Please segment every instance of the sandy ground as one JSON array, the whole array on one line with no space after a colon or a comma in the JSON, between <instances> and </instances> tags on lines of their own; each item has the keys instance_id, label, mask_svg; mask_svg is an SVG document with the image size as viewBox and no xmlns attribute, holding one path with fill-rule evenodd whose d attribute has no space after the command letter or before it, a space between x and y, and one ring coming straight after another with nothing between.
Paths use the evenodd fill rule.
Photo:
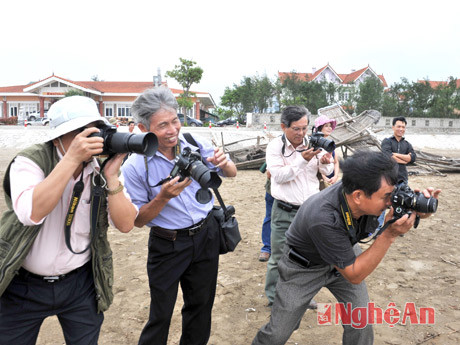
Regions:
<instances>
[{"instance_id":1,"label":"sandy ground","mask_svg":"<svg viewBox=\"0 0 460 345\"><path fill-rule=\"evenodd\" d=\"M459 246L460 221L459 174L450 174L446 176L416 176L410 178L411 188L434 186L443 189L437 213L428 219L422 221L418 228L397 239L378 268L366 279L371 301L385 310L391 302L403 313L405 304L412 301L418 307L435 308L435 325L395 324L393 328L387 324L375 326L375 344L460 344L460 259ZM258 329L269 320L270 313L264 293L266 265L257 260L261 244L261 226L265 211L264 198L264 175L257 171L239 171L238 176L224 181L220 191L226 203L234 205L243 239L234 252L221 256L216 299L213 311L212 330L209 344L220 345L250 344ZM114 229L110 229L110 239L113 251L115 272L114 303L106 313L99 341L103 345L117 345L136 344L140 333L148 317L149 293L146 264L148 228L136 228L126 235ZM291 337L287 344L341 344L342 327L337 325L317 326L317 312L310 311L305 314L299 329ZM51 318L44 321L37 344L64 344L62 332L56 318ZM170 329L169 344L178 344L181 331L180 310L183 298L179 295ZM0 143L0 175L2 179L7 164L18 150L18 145ZM324 288L314 299L321 303L334 303L336 299ZM460 150L445 150L444 154L454 157L460 157ZM0 212L5 209L3 193L0 198Z\"/></svg>"}]
</instances>

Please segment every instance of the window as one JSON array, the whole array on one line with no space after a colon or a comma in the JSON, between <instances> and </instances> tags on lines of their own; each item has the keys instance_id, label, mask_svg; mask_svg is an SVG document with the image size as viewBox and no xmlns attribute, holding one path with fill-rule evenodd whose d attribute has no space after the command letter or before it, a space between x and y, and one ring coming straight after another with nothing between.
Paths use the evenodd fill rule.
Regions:
<instances>
[{"instance_id":1,"label":"window","mask_svg":"<svg viewBox=\"0 0 460 345\"><path fill-rule=\"evenodd\" d=\"M104 103L104 113L105 117L113 117L114 115L114 104L112 103Z\"/></svg>"},{"instance_id":2,"label":"window","mask_svg":"<svg viewBox=\"0 0 460 345\"><path fill-rule=\"evenodd\" d=\"M448 125L449 127L453 127L453 121L449 121Z\"/></svg>"},{"instance_id":3,"label":"window","mask_svg":"<svg viewBox=\"0 0 460 345\"><path fill-rule=\"evenodd\" d=\"M19 106L19 114L28 115L32 113L36 113L40 112L38 103L20 103Z\"/></svg>"},{"instance_id":4,"label":"window","mask_svg":"<svg viewBox=\"0 0 460 345\"><path fill-rule=\"evenodd\" d=\"M416 120L412 120L412 126L416 126Z\"/></svg>"},{"instance_id":5,"label":"window","mask_svg":"<svg viewBox=\"0 0 460 345\"><path fill-rule=\"evenodd\" d=\"M129 105L117 105L117 116L120 117L129 117L130 115L130 110L131 106Z\"/></svg>"},{"instance_id":6,"label":"window","mask_svg":"<svg viewBox=\"0 0 460 345\"><path fill-rule=\"evenodd\" d=\"M13 104L9 104L9 108L8 115L9 117L18 116L18 103L11 103Z\"/></svg>"},{"instance_id":7,"label":"window","mask_svg":"<svg viewBox=\"0 0 460 345\"><path fill-rule=\"evenodd\" d=\"M429 124L429 120L425 120L425 126L429 126L430 122Z\"/></svg>"},{"instance_id":8,"label":"window","mask_svg":"<svg viewBox=\"0 0 460 345\"><path fill-rule=\"evenodd\" d=\"M390 120L391 119L386 119L386 123L385 124L386 126L390 126L391 125Z\"/></svg>"}]
</instances>

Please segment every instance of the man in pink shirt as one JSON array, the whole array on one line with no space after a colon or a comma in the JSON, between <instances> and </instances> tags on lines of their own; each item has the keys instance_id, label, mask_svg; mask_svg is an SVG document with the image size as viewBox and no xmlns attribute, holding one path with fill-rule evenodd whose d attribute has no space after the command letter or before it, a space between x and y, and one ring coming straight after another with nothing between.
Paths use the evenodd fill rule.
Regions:
<instances>
[{"instance_id":1,"label":"man in pink shirt","mask_svg":"<svg viewBox=\"0 0 460 345\"><path fill-rule=\"evenodd\" d=\"M281 128L285 134L273 140L267 145L266 156L267 168L271 175L271 193L275 200L272 207L271 230L271 255L268 261L266 278L265 291L270 307L275 299L275 287L278 280L278 262L282 255L284 246L286 240L285 233L288 229L301 204L311 196L319 191L319 182L317 178L317 171L328 176L333 170L333 165L330 154L320 149L309 148L306 136L309 123L308 111L305 107L297 106L289 106L284 109L281 116Z\"/></svg>"},{"instance_id":2,"label":"man in pink shirt","mask_svg":"<svg viewBox=\"0 0 460 345\"><path fill-rule=\"evenodd\" d=\"M118 172L125 154L118 154L107 162L102 172L95 156L103 152L104 138L90 135L99 132L97 125L108 123L99 114L96 103L90 98L79 96L65 98L53 104L48 113L51 128L49 141L21 151L8 168L4 180L5 198L9 209L3 214L0 230L0 245L7 250L0 254L0 344L35 344L41 324L46 317L54 315L58 317L67 344L97 344L104 311L108 308L113 298L111 288L113 281L113 272L111 252L107 239L108 215L116 228L122 232L128 232L133 228L138 209L131 202L118 177ZM105 180L105 190L95 184L95 180ZM96 198L97 191L103 196Z\"/></svg>"}]
</instances>

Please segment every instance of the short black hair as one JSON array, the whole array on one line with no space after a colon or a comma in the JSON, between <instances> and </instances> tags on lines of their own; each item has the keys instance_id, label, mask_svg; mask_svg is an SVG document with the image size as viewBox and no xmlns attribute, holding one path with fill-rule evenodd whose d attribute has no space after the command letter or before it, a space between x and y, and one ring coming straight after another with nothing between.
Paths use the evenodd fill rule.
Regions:
<instances>
[{"instance_id":1,"label":"short black hair","mask_svg":"<svg viewBox=\"0 0 460 345\"><path fill-rule=\"evenodd\" d=\"M132 124L130 123L135 124L135 122L131 120L131 121L128 122L128 125Z\"/></svg>"},{"instance_id":2,"label":"short black hair","mask_svg":"<svg viewBox=\"0 0 460 345\"><path fill-rule=\"evenodd\" d=\"M302 106L287 106L283 111L281 115L281 123L283 123L286 127L290 127L291 123L299 120L304 117L307 117L308 122L309 124L309 118L308 118L309 113L308 109Z\"/></svg>"},{"instance_id":3,"label":"short black hair","mask_svg":"<svg viewBox=\"0 0 460 345\"><path fill-rule=\"evenodd\" d=\"M399 117L397 117L393 118L392 122L392 126L394 126L395 125L397 121L399 121L404 122L407 126L407 122L405 118L406 117L401 116Z\"/></svg>"},{"instance_id":4,"label":"short black hair","mask_svg":"<svg viewBox=\"0 0 460 345\"><path fill-rule=\"evenodd\" d=\"M385 179L388 184L395 185L398 181L398 166L396 162L391 156L381 152L366 150L361 150L355 152L351 157L341 162L340 166L343 173L342 179L343 189L346 194L350 194L356 190L362 190L368 198L379 189L380 189L382 177Z\"/></svg>"}]
</instances>

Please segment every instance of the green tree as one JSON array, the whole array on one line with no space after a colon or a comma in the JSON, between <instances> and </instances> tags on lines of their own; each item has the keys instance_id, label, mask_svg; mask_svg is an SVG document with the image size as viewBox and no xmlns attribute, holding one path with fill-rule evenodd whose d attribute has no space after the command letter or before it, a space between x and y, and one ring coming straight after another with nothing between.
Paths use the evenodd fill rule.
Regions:
<instances>
[{"instance_id":1,"label":"green tree","mask_svg":"<svg viewBox=\"0 0 460 345\"><path fill-rule=\"evenodd\" d=\"M221 98L221 105L231 109L234 115L238 116L243 114L244 113L243 108L243 106L240 100L240 91L238 88L238 86L234 85L232 89L228 87L226 87L224 91L224 95Z\"/></svg>"},{"instance_id":2,"label":"green tree","mask_svg":"<svg viewBox=\"0 0 460 345\"><path fill-rule=\"evenodd\" d=\"M395 91L391 89L385 92L384 92L382 100L382 116L393 117L398 113L398 111L399 95L394 92Z\"/></svg>"},{"instance_id":3,"label":"green tree","mask_svg":"<svg viewBox=\"0 0 460 345\"><path fill-rule=\"evenodd\" d=\"M366 110L371 109L381 111L382 107L383 91L384 88L379 78L375 77L367 77L363 82L359 84L359 92L357 96L356 103L356 111L358 114Z\"/></svg>"},{"instance_id":4,"label":"green tree","mask_svg":"<svg viewBox=\"0 0 460 345\"><path fill-rule=\"evenodd\" d=\"M177 100L180 107L183 107L187 109L191 109L193 105L193 101L190 99L194 94L190 92L191 85L195 83L199 83L202 77L203 69L197 66L193 67L197 64L194 61L181 58L179 58L181 65L175 65L174 69L170 71L167 71L165 75L174 79L182 86L183 90L183 94ZM187 122L186 118L188 117L184 116L185 125Z\"/></svg>"},{"instance_id":5,"label":"green tree","mask_svg":"<svg viewBox=\"0 0 460 345\"><path fill-rule=\"evenodd\" d=\"M283 80L281 84L282 90L281 103L283 106L298 105L305 105L306 101L306 97L304 94L303 85L305 82L300 80L297 73L293 71Z\"/></svg>"},{"instance_id":6,"label":"green tree","mask_svg":"<svg viewBox=\"0 0 460 345\"><path fill-rule=\"evenodd\" d=\"M433 104L434 95L434 91L427 80L422 82L416 82L408 85L405 94L410 104L410 116L417 117L425 117Z\"/></svg>"},{"instance_id":7,"label":"green tree","mask_svg":"<svg viewBox=\"0 0 460 345\"><path fill-rule=\"evenodd\" d=\"M257 112L262 113L267 112L268 108L272 106L272 101L275 94L275 89L273 84L268 77L265 75L261 77L258 76L254 77L255 86L255 95L254 93L256 108Z\"/></svg>"},{"instance_id":8,"label":"green tree","mask_svg":"<svg viewBox=\"0 0 460 345\"><path fill-rule=\"evenodd\" d=\"M221 105L231 109L241 122L245 114L249 112L254 113L261 113L266 112L268 108L272 105L273 98L275 94L275 88L273 84L266 75L262 76L257 75L252 77L244 76L239 85L234 84L232 88L226 87L224 94L221 98Z\"/></svg>"},{"instance_id":9,"label":"green tree","mask_svg":"<svg viewBox=\"0 0 460 345\"><path fill-rule=\"evenodd\" d=\"M65 94L64 97L68 97L77 95L80 96L85 96L84 92L81 90L73 89L68 90Z\"/></svg>"},{"instance_id":10,"label":"green tree","mask_svg":"<svg viewBox=\"0 0 460 345\"><path fill-rule=\"evenodd\" d=\"M447 84L439 84L434 91L431 107L427 112L430 117L442 117L446 118L455 117L454 110L455 108L459 90L456 86L457 85L457 81L451 77Z\"/></svg>"}]
</instances>

